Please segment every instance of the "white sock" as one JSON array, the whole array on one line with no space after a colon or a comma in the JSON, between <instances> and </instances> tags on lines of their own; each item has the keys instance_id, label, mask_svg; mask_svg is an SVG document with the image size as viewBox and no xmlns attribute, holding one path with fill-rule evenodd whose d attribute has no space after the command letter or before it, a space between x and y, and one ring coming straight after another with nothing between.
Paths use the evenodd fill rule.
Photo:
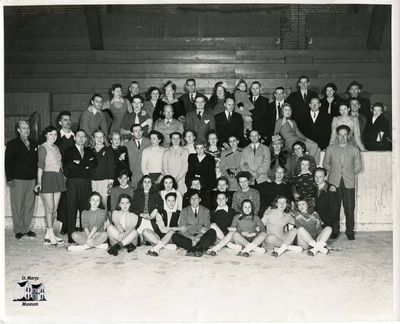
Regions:
<instances>
[{"instance_id":1,"label":"white sock","mask_svg":"<svg viewBox=\"0 0 400 324\"><path fill-rule=\"evenodd\" d=\"M276 248L274 250L278 255L279 256L285 252L288 248L288 246L284 243L280 246L282 247Z\"/></svg>"},{"instance_id":2,"label":"white sock","mask_svg":"<svg viewBox=\"0 0 400 324\"><path fill-rule=\"evenodd\" d=\"M102 249L105 250L109 248L107 247L109 247L107 243L103 243L94 247L98 249Z\"/></svg>"},{"instance_id":3,"label":"white sock","mask_svg":"<svg viewBox=\"0 0 400 324\"><path fill-rule=\"evenodd\" d=\"M243 250L242 249L242 246L241 245L230 242L230 243L227 244L227 247L234 250L239 251Z\"/></svg>"},{"instance_id":4,"label":"white sock","mask_svg":"<svg viewBox=\"0 0 400 324\"><path fill-rule=\"evenodd\" d=\"M328 253L328 249L324 247L320 249L319 248L319 252L320 252L325 255Z\"/></svg>"},{"instance_id":5,"label":"white sock","mask_svg":"<svg viewBox=\"0 0 400 324\"><path fill-rule=\"evenodd\" d=\"M265 248L261 247L257 247L252 251L263 254L266 252Z\"/></svg>"},{"instance_id":6,"label":"white sock","mask_svg":"<svg viewBox=\"0 0 400 324\"><path fill-rule=\"evenodd\" d=\"M290 245L288 247L287 245L287 250L288 250L299 253L302 252L303 249L300 246Z\"/></svg>"},{"instance_id":7,"label":"white sock","mask_svg":"<svg viewBox=\"0 0 400 324\"><path fill-rule=\"evenodd\" d=\"M54 232L53 228L49 228L49 238L51 242L51 244L56 245L57 243L57 242Z\"/></svg>"},{"instance_id":8,"label":"white sock","mask_svg":"<svg viewBox=\"0 0 400 324\"><path fill-rule=\"evenodd\" d=\"M250 252L254 250L257 246L255 244L251 243L247 245L242 251L243 252Z\"/></svg>"},{"instance_id":9,"label":"white sock","mask_svg":"<svg viewBox=\"0 0 400 324\"><path fill-rule=\"evenodd\" d=\"M314 239L313 241L312 241L308 243L311 247L315 247L317 243Z\"/></svg>"},{"instance_id":10,"label":"white sock","mask_svg":"<svg viewBox=\"0 0 400 324\"><path fill-rule=\"evenodd\" d=\"M86 244L82 245L74 245L76 246L72 245L68 246L67 250L70 251L80 251L90 249L90 247Z\"/></svg>"},{"instance_id":11,"label":"white sock","mask_svg":"<svg viewBox=\"0 0 400 324\"><path fill-rule=\"evenodd\" d=\"M175 244L166 244L164 247L165 249L173 251L176 251L177 247Z\"/></svg>"},{"instance_id":12,"label":"white sock","mask_svg":"<svg viewBox=\"0 0 400 324\"><path fill-rule=\"evenodd\" d=\"M46 229L45 239L49 239L49 228Z\"/></svg>"},{"instance_id":13,"label":"white sock","mask_svg":"<svg viewBox=\"0 0 400 324\"><path fill-rule=\"evenodd\" d=\"M157 254L162 247L163 249L164 244L161 242L157 243L151 250L157 252Z\"/></svg>"}]
</instances>

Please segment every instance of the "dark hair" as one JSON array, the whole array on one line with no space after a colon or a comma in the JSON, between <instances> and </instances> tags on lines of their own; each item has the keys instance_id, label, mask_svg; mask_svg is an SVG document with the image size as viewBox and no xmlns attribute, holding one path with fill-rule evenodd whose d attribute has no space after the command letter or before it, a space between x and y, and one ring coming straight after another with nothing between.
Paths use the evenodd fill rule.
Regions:
<instances>
[{"instance_id":1,"label":"dark hair","mask_svg":"<svg viewBox=\"0 0 400 324\"><path fill-rule=\"evenodd\" d=\"M63 116L69 116L71 119L71 112L69 111L62 111L57 115L56 120L56 126L60 128L61 128L61 125L59 123Z\"/></svg>"},{"instance_id":2,"label":"dark hair","mask_svg":"<svg viewBox=\"0 0 400 324\"><path fill-rule=\"evenodd\" d=\"M320 171L324 173L324 176L327 176L328 172L325 168L321 167L317 167L316 169L315 167L314 173L313 173L315 177L315 173L318 171Z\"/></svg>"},{"instance_id":3,"label":"dark hair","mask_svg":"<svg viewBox=\"0 0 400 324\"><path fill-rule=\"evenodd\" d=\"M253 202L249 199L245 199L241 202L241 206L240 210L241 216L240 215L239 220L242 220L244 216L243 211L243 207L245 203L250 203L251 205L251 211L252 221L254 221L255 214L254 213L254 206Z\"/></svg>"},{"instance_id":4,"label":"dark hair","mask_svg":"<svg viewBox=\"0 0 400 324\"><path fill-rule=\"evenodd\" d=\"M294 147L297 145L301 146L303 150L304 153L307 152L307 148L304 142L300 141L297 141L293 143L292 146L292 151L294 154Z\"/></svg>"},{"instance_id":5,"label":"dark hair","mask_svg":"<svg viewBox=\"0 0 400 324\"><path fill-rule=\"evenodd\" d=\"M196 84L196 82L194 78L190 78L186 80L185 84L187 85L189 81L190 83L190 81L194 82L195 86Z\"/></svg>"},{"instance_id":6,"label":"dark hair","mask_svg":"<svg viewBox=\"0 0 400 324\"><path fill-rule=\"evenodd\" d=\"M84 129L80 128L75 132L75 136L76 136L78 132L83 132L85 135L87 139L88 137L88 135Z\"/></svg>"},{"instance_id":7,"label":"dark hair","mask_svg":"<svg viewBox=\"0 0 400 324\"><path fill-rule=\"evenodd\" d=\"M275 166L272 170L272 177L274 182L276 179L276 173L277 169L281 168L282 169L284 170L284 175L282 179L282 181L286 183L287 181L287 171L286 167L279 165Z\"/></svg>"},{"instance_id":8,"label":"dark hair","mask_svg":"<svg viewBox=\"0 0 400 324\"><path fill-rule=\"evenodd\" d=\"M104 205L102 199L102 198L99 192L95 191L94 191L89 195L88 200L87 210L90 210L91 208L90 202L91 198L91 197L96 196L100 197L100 202L98 208L100 209L104 209Z\"/></svg>"},{"instance_id":9,"label":"dark hair","mask_svg":"<svg viewBox=\"0 0 400 324\"><path fill-rule=\"evenodd\" d=\"M116 83L112 85L111 90L113 91L118 88L121 88L122 91L122 85L118 83Z\"/></svg>"},{"instance_id":10,"label":"dark hair","mask_svg":"<svg viewBox=\"0 0 400 324\"><path fill-rule=\"evenodd\" d=\"M197 132L193 130L189 129L188 129L184 131L183 134L183 138L185 138L188 132L191 132L193 134L194 138L195 141L197 137Z\"/></svg>"},{"instance_id":11,"label":"dark hair","mask_svg":"<svg viewBox=\"0 0 400 324\"><path fill-rule=\"evenodd\" d=\"M347 134L351 134L350 133L351 130L349 126L345 125L341 125L336 128L336 133L339 134L339 131L343 129L347 130Z\"/></svg>"},{"instance_id":12,"label":"dark hair","mask_svg":"<svg viewBox=\"0 0 400 324\"><path fill-rule=\"evenodd\" d=\"M123 169L120 169L118 173L117 178L120 178L125 175L129 178L130 178L130 172L125 168L121 168Z\"/></svg>"},{"instance_id":13,"label":"dark hair","mask_svg":"<svg viewBox=\"0 0 400 324\"><path fill-rule=\"evenodd\" d=\"M235 98L230 94L228 95L226 95L224 101L225 104L227 101L228 100L233 100L235 103Z\"/></svg>"},{"instance_id":14,"label":"dark hair","mask_svg":"<svg viewBox=\"0 0 400 324\"><path fill-rule=\"evenodd\" d=\"M320 100L318 96L314 96L310 98L309 102L310 104L313 99L317 99L319 103L320 101Z\"/></svg>"},{"instance_id":15,"label":"dark hair","mask_svg":"<svg viewBox=\"0 0 400 324\"><path fill-rule=\"evenodd\" d=\"M238 89L239 84L243 83L247 86L246 87L245 91L247 92L248 88L248 86L245 80L244 79L240 79L237 84L236 86L236 90L239 90L239 87Z\"/></svg>"},{"instance_id":16,"label":"dark hair","mask_svg":"<svg viewBox=\"0 0 400 324\"><path fill-rule=\"evenodd\" d=\"M171 179L173 184L173 188L176 190L178 185L177 184L176 179L171 175L165 175L160 182L159 187L160 192L161 190L165 190L164 181L167 179Z\"/></svg>"},{"instance_id":17,"label":"dark hair","mask_svg":"<svg viewBox=\"0 0 400 324\"><path fill-rule=\"evenodd\" d=\"M298 159L298 160L301 165L301 162L306 161L309 163L309 168L311 165L311 164L310 160L308 156L303 156Z\"/></svg>"},{"instance_id":18,"label":"dark hair","mask_svg":"<svg viewBox=\"0 0 400 324\"><path fill-rule=\"evenodd\" d=\"M207 140L207 144L209 144L209 137L211 134L215 134L217 139L217 143L218 141L218 136L215 130L214 129L210 129L207 133L206 136Z\"/></svg>"},{"instance_id":19,"label":"dark hair","mask_svg":"<svg viewBox=\"0 0 400 324\"><path fill-rule=\"evenodd\" d=\"M172 108L172 112L174 113L174 109L173 105L166 103L168 104L164 104L162 110L162 115L164 115L165 109L167 107L168 107Z\"/></svg>"},{"instance_id":20,"label":"dark hair","mask_svg":"<svg viewBox=\"0 0 400 324\"><path fill-rule=\"evenodd\" d=\"M195 189L189 189L187 192L187 196L189 200L193 197L192 196L196 195L197 194L200 198L200 191Z\"/></svg>"},{"instance_id":21,"label":"dark hair","mask_svg":"<svg viewBox=\"0 0 400 324\"><path fill-rule=\"evenodd\" d=\"M139 124L133 124L130 128L130 132L133 132L133 128L136 127L140 127L142 131L143 129L143 127Z\"/></svg>"},{"instance_id":22,"label":"dark hair","mask_svg":"<svg viewBox=\"0 0 400 324\"><path fill-rule=\"evenodd\" d=\"M134 99L140 99L143 104L145 100L144 100L143 96L139 95L141 94L137 94L133 96L132 99L132 103Z\"/></svg>"},{"instance_id":23,"label":"dark hair","mask_svg":"<svg viewBox=\"0 0 400 324\"><path fill-rule=\"evenodd\" d=\"M159 97L161 94L161 90L158 88L153 86L149 88L146 94L146 99L149 100L151 99L151 93L156 90L159 92Z\"/></svg>"},{"instance_id":24,"label":"dark hair","mask_svg":"<svg viewBox=\"0 0 400 324\"><path fill-rule=\"evenodd\" d=\"M223 176L220 176L220 177L216 179L217 185L219 181L225 181L228 186L229 182L227 178Z\"/></svg>"},{"instance_id":25,"label":"dark hair","mask_svg":"<svg viewBox=\"0 0 400 324\"><path fill-rule=\"evenodd\" d=\"M103 98L100 94L96 93L94 94L93 94L89 102L89 104L90 106L96 97L100 97L102 100Z\"/></svg>"},{"instance_id":26,"label":"dark hair","mask_svg":"<svg viewBox=\"0 0 400 324\"><path fill-rule=\"evenodd\" d=\"M151 186L150 191L155 190L154 185L155 185L153 179L148 175L143 175L139 181L137 186L137 190L142 191L144 190L143 185L144 180L146 179L150 179L151 181Z\"/></svg>"},{"instance_id":27,"label":"dark hair","mask_svg":"<svg viewBox=\"0 0 400 324\"><path fill-rule=\"evenodd\" d=\"M299 77L297 83L300 82L301 79L306 79L308 83L309 81L309 77L304 75L303 75Z\"/></svg>"},{"instance_id":28,"label":"dark hair","mask_svg":"<svg viewBox=\"0 0 400 324\"><path fill-rule=\"evenodd\" d=\"M150 131L148 136L149 136L150 139L151 135L156 135L159 141L159 143L160 147L163 142L164 138L164 137L159 131L154 130Z\"/></svg>"},{"instance_id":29,"label":"dark hair","mask_svg":"<svg viewBox=\"0 0 400 324\"><path fill-rule=\"evenodd\" d=\"M274 91L274 94L277 90L281 90L285 91L284 88L285 87L280 86L278 87L276 87Z\"/></svg>"},{"instance_id":30,"label":"dark hair","mask_svg":"<svg viewBox=\"0 0 400 324\"><path fill-rule=\"evenodd\" d=\"M382 114L387 110L386 106L383 103L379 102L375 102L375 103L371 105L371 109L369 110L373 111L374 108L377 107L381 108L382 112Z\"/></svg>"},{"instance_id":31,"label":"dark hair","mask_svg":"<svg viewBox=\"0 0 400 324\"><path fill-rule=\"evenodd\" d=\"M272 210L273 209L277 209L277 204L278 200L284 198L286 201L287 206L286 207L284 211L286 213L288 213L290 210L289 204L290 206L290 200L284 195L277 195L274 199L271 205Z\"/></svg>"},{"instance_id":32,"label":"dark hair","mask_svg":"<svg viewBox=\"0 0 400 324\"><path fill-rule=\"evenodd\" d=\"M170 139L172 139L172 136L175 135L179 135L180 139L182 139L182 134L179 132L172 132L169 136Z\"/></svg>"},{"instance_id":33,"label":"dark hair","mask_svg":"<svg viewBox=\"0 0 400 324\"><path fill-rule=\"evenodd\" d=\"M213 109L217 104L218 103L217 88L221 86L223 88L224 94L224 100L228 94L229 94L227 90L223 85L225 83L222 81L218 81L220 82L215 83L210 99L208 102L208 109Z\"/></svg>"},{"instance_id":34,"label":"dark hair","mask_svg":"<svg viewBox=\"0 0 400 324\"><path fill-rule=\"evenodd\" d=\"M173 196L176 200L177 198L177 193L175 192L168 192L165 196L164 200L167 200L168 197Z\"/></svg>"},{"instance_id":35,"label":"dark hair","mask_svg":"<svg viewBox=\"0 0 400 324\"><path fill-rule=\"evenodd\" d=\"M163 85L163 89L165 93L165 89L169 86L171 86L174 91L176 91L176 87L177 88L175 83L174 83L170 80L169 80Z\"/></svg>"},{"instance_id":36,"label":"dark hair","mask_svg":"<svg viewBox=\"0 0 400 324\"><path fill-rule=\"evenodd\" d=\"M261 88L261 83L258 81L253 81L250 86L250 89L252 85L256 84L260 86Z\"/></svg>"},{"instance_id":37,"label":"dark hair","mask_svg":"<svg viewBox=\"0 0 400 324\"><path fill-rule=\"evenodd\" d=\"M46 134L51 133L49 132L55 131L57 132L57 136L58 136L58 132L57 128L51 125L50 125L46 127L45 128L42 132L41 134L41 138L40 142L43 143L47 142L46 141Z\"/></svg>"},{"instance_id":38,"label":"dark hair","mask_svg":"<svg viewBox=\"0 0 400 324\"><path fill-rule=\"evenodd\" d=\"M248 171L241 171L237 173L236 176L237 181L239 182L239 178L243 178L242 177L249 179L247 180L250 181L252 177L250 172Z\"/></svg>"},{"instance_id":39,"label":"dark hair","mask_svg":"<svg viewBox=\"0 0 400 324\"><path fill-rule=\"evenodd\" d=\"M323 90L323 94L326 94L326 91L328 87L329 87L333 89L336 94L337 90L337 87L335 83L328 83L324 86Z\"/></svg>"},{"instance_id":40,"label":"dark hair","mask_svg":"<svg viewBox=\"0 0 400 324\"><path fill-rule=\"evenodd\" d=\"M133 207L132 204L132 199L130 195L125 193L121 193L123 194L120 194L117 200L118 201L116 207L115 205L115 210L120 211L121 209L121 207L119 205L122 199L125 198L129 200L130 204L129 211L131 212Z\"/></svg>"}]
</instances>

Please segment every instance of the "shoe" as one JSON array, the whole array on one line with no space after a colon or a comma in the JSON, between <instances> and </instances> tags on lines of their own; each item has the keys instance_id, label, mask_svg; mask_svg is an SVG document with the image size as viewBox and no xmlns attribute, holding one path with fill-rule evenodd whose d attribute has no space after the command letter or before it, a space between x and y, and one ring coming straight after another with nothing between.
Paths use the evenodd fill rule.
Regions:
<instances>
[{"instance_id":1,"label":"shoe","mask_svg":"<svg viewBox=\"0 0 400 324\"><path fill-rule=\"evenodd\" d=\"M346 235L348 239L349 240L355 240L355 238L354 234L348 234Z\"/></svg>"},{"instance_id":2,"label":"shoe","mask_svg":"<svg viewBox=\"0 0 400 324\"><path fill-rule=\"evenodd\" d=\"M186 256L199 257L200 257L204 254L200 251L187 251Z\"/></svg>"},{"instance_id":3,"label":"shoe","mask_svg":"<svg viewBox=\"0 0 400 324\"><path fill-rule=\"evenodd\" d=\"M107 243L102 243L104 244L101 244L97 246L94 247L97 249L107 250L109 246L108 245Z\"/></svg>"},{"instance_id":4,"label":"shoe","mask_svg":"<svg viewBox=\"0 0 400 324\"><path fill-rule=\"evenodd\" d=\"M22 238L24 235L24 234L20 232L15 234L15 238L18 240Z\"/></svg>"},{"instance_id":5,"label":"shoe","mask_svg":"<svg viewBox=\"0 0 400 324\"><path fill-rule=\"evenodd\" d=\"M240 252L236 255L240 256L247 257L251 256L250 255L250 253L248 252Z\"/></svg>"},{"instance_id":6,"label":"shoe","mask_svg":"<svg viewBox=\"0 0 400 324\"><path fill-rule=\"evenodd\" d=\"M60 231L60 235L66 235L67 233L67 231L63 229Z\"/></svg>"},{"instance_id":7,"label":"shoe","mask_svg":"<svg viewBox=\"0 0 400 324\"><path fill-rule=\"evenodd\" d=\"M274 251L272 251L271 255L275 257L279 257L279 256L278 252Z\"/></svg>"},{"instance_id":8,"label":"shoe","mask_svg":"<svg viewBox=\"0 0 400 324\"><path fill-rule=\"evenodd\" d=\"M128 254L129 253L133 252L136 248L136 246L132 243L130 243L125 246L127 250Z\"/></svg>"},{"instance_id":9,"label":"shoe","mask_svg":"<svg viewBox=\"0 0 400 324\"><path fill-rule=\"evenodd\" d=\"M307 251L307 254L310 256L315 256L314 252L312 251L311 250L311 249Z\"/></svg>"},{"instance_id":10,"label":"shoe","mask_svg":"<svg viewBox=\"0 0 400 324\"><path fill-rule=\"evenodd\" d=\"M82 232L83 230L83 228L75 227L75 230L73 231Z\"/></svg>"},{"instance_id":11,"label":"shoe","mask_svg":"<svg viewBox=\"0 0 400 324\"><path fill-rule=\"evenodd\" d=\"M25 235L29 237L36 237L36 233L32 231L30 231L24 234Z\"/></svg>"},{"instance_id":12,"label":"shoe","mask_svg":"<svg viewBox=\"0 0 400 324\"><path fill-rule=\"evenodd\" d=\"M56 236L55 236L57 243L57 244L61 244L64 243L64 239L60 238Z\"/></svg>"},{"instance_id":13,"label":"shoe","mask_svg":"<svg viewBox=\"0 0 400 324\"><path fill-rule=\"evenodd\" d=\"M151 256L155 256L156 257L160 255L155 251L149 250L148 250L146 254L147 255Z\"/></svg>"},{"instance_id":14,"label":"shoe","mask_svg":"<svg viewBox=\"0 0 400 324\"><path fill-rule=\"evenodd\" d=\"M45 240L44 238L44 242L43 245L46 246L51 245L51 241L50 240L46 238Z\"/></svg>"},{"instance_id":15,"label":"shoe","mask_svg":"<svg viewBox=\"0 0 400 324\"><path fill-rule=\"evenodd\" d=\"M118 244L116 244L112 246L106 251L110 254L116 256L118 255L118 252L121 248L122 247Z\"/></svg>"},{"instance_id":16,"label":"shoe","mask_svg":"<svg viewBox=\"0 0 400 324\"><path fill-rule=\"evenodd\" d=\"M330 239L337 239L339 235L339 233L332 233L330 237Z\"/></svg>"},{"instance_id":17,"label":"shoe","mask_svg":"<svg viewBox=\"0 0 400 324\"><path fill-rule=\"evenodd\" d=\"M216 252L212 250L207 250L205 254L211 256L217 256L217 252Z\"/></svg>"},{"instance_id":18,"label":"shoe","mask_svg":"<svg viewBox=\"0 0 400 324\"><path fill-rule=\"evenodd\" d=\"M73 244L76 242L72 239L68 239L68 244Z\"/></svg>"}]
</instances>

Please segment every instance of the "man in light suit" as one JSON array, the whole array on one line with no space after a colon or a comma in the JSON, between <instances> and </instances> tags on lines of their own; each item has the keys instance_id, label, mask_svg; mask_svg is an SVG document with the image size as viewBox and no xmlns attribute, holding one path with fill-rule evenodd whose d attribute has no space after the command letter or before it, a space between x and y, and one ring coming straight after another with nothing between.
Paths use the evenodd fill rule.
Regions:
<instances>
[{"instance_id":1,"label":"man in light suit","mask_svg":"<svg viewBox=\"0 0 400 324\"><path fill-rule=\"evenodd\" d=\"M145 148L150 146L150 139L143 137L143 130L141 124L134 124L130 129L132 138L126 145L128 153L129 159L130 169L132 173L131 184L135 190L139 181L143 175L141 168L141 163L142 153Z\"/></svg>"},{"instance_id":2,"label":"man in light suit","mask_svg":"<svg viewBox=\"0 0 400 324\"><path fill-rule=\"evenodd\" d=\"M354 220L355 198L355 177L362 169L361 155L359 149L350 143L348 141L350 130L349 126L342 125L337 127L336 131L338 138L338 144L331 145L327 148L323 163L323 167L330 173L328 181L338 189L339 200L338 205L337 212L340 213L341 202L343 201L344 210L346 218L346 235L349 240L354 240ZM340 218L339 214L336 218Z\"/></svg>"},{"instance_id":3,"label":"man in light suit","mask_svg":"<svg viewBox=\"0 0 400 324\"><path fill-rule=\"evenodd\" d=\"M187 250L187 256L192 256L201 257L216 240L216 233L214 229L210 229L210 211L205 207L200 205L201 199L199 190L190 189L188 193L190 201L190 205L184 208L181 213L179 221L179 226L184 228L180 231L172 236L172 242L178 246Z\"/></svg>"},{"instance_id":4,"label":"man in light suit","mask_svg":"<svg viewBox=\"0 0 400 324\"><path fill-rule=\"evenodd\" d=\"M195 101L195 100L198 96L202 96L207 102L207 98L202 94L196 91L196 83L195 79L191 78L187 79L185 83L185 87L187 91L186 93L179 97L180 100L184 102L186 114L192 111L196 110Z\"/></svg>"},{"instance_id":5,"label":"man in light suit","mask_svg":"<svg viewBox=\"0 0 400 324\"><path fill-rule=\"evenodd\" d=\"M211 129L215 130L215 120L213 114L204 110L206 101L204 97L198 96L195 101L196 110L189 112L186 116L185 126L185 130L189 129L197 133L197 139L195 140L202 142L206 142L206 138L207 134Z\"/></svg>"},{"instance_id":6,"label":"man in light suit","mask_svg":"<svg viewBox=\"0 0 400 324\"><path fill-rule=\"evenodd\" d=\"M241 158L240 162L240 166L242 171L249 171L253 178L255 186L268 180L267 173L270 167L271 160L270 151L268 147L260 143L261 136L257 130L252 130L250 133L251 144L244 148Z\"/></svg>"},{"instance_id":7,"label":"man in light suit","mask_svg":"<svg viewBox=\"0 0 400 324\"><path fill-rule=\"evenodd\" d=\"M244 128L243 119L241 115L233 111L235 107L235 101L233 97L226 97L224 105L225 107L225 111L215 115L215 119L216 131L218 138L218 144L226 149L230 149L229 142L229 136L235 136L239 141L239 143L244 143Z\"/></svg>"}]
</instances>

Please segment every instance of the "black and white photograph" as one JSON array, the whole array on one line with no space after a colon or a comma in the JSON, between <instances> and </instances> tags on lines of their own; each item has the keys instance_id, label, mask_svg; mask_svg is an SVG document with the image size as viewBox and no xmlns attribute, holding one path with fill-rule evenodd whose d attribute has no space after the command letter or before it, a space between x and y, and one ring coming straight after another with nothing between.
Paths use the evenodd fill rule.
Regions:
<instances>
[{"instance_id":1,"label":"black and white photograph","mask_svg":"<svg viewBox=\"0 0 400 324\"><path fill-rule=\"evenodd\" d=\"M399 113L399 5L394 1L238 1L120 1L6 1L0 4L3 33L3 112L2 187L0 224L1 258L3 269L0 321L7 323L59 323L354 322L392 322L400 320L399 277Z\"/></svg>"}]
</instances>

